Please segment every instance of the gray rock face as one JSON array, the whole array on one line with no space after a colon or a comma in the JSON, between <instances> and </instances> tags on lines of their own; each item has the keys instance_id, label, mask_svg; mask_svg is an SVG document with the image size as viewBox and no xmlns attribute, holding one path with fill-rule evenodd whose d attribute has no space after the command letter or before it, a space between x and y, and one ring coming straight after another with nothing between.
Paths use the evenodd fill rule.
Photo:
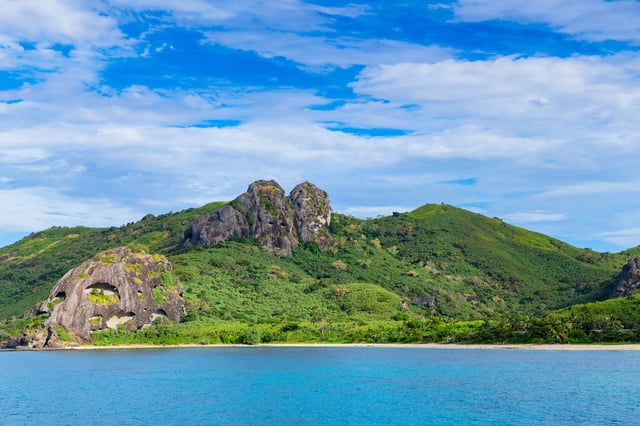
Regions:
<instances>
[{"instance_id":1,"label":"gray rock face","mask_svg":"<svg viewBox=\"0 0 640 426\"><path fill-rule=\"evenodd\" d=\"M331 208L328 194L314 185L305 182L294 187L289 196L294 208L294 223L295 229L299 236L300 242L315 241L321 246L327 246L331 241L331 237L328 232L331 216Z\"/></svg>"},{"instance_id":2,"label":"gray rock face","mask_svg":"<svg viewBox=\"0 0 640 426\"><path fill-rule=\"evenodd\" d=\"M331 210L329 198L326 192L307 182L297 185L287 197L278 183L272 180L267 181L261 180L251 184L245 193L239 196L230 203L218 209L211 214L197 218L184 234L188 244L210 246L215 245L230 238L253 238L259 241L262 247L273 254L290 257L301 242L315 241L322 246L328 245L331 239L328 229L331 218Z\"/></svg>"},{"instance_id":3,"label":"gray rock face","mask_svg":"<svg viewBox=\"0 0 640 426\"><path fill-rule=\"evenodd\" d=\"M167 321L178 322L184 309L184 301L182 297L182 289L172 271L172 266L164 256L136 253L125 247L121 247L100 254L68 272L59 281L39 309L40 313L50 313L44 327L53 330L57 324L81 339L87 340L92 331L108 328L116 329L120 326L133 331L149 325L156 319L160 317ZM48 347L56 342L47 342Z\"/></svg>"},{"instance_id":4,"label":"gray rock face","mask_svg":"<svg viewBox=\"0 0 640 426\"><path fill-rule=\"evenodd\" d=\"M618 276L618 282L616 287L611 294L610 297L620 297L640 292L640 257L629 259L627 264L623 268L621 272Z\"/></svg>"},{"instance_id":5,"label":"gray rock face","mask_svg":"<svg viewBox=\"0 0 640 426\"><path fill-rule=\"evenodd\" d=\"M248 221L244 215L230 205L224 205L218 209L210 216L201 216L195 220L187 232L188 237L193 245L215 245L222 241L232 237L243 238L248 238L250 233Z\"/></svg>"}]
</instances>

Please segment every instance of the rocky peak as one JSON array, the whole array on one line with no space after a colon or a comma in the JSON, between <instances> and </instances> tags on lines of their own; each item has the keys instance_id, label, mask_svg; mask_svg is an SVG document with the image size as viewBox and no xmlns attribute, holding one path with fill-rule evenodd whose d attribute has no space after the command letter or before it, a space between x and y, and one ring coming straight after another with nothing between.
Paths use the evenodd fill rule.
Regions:
<instances>
[{"instance_id":1,"label":"rocky peak","mask_svg":"<svg viewBox=\"0 0 640 426\"><path fill-rule=\"evenodd\" d=\"M56 326L61 326L80 339L87 340L92 331L109 328L116 329L120 327L133 331L149 325L159 317L164 321L178 322L184 308L182 289L172 271L172 266L164 256L133 252L126 246L100 253L100 254L69 271L60 279L39 309L39 314L50 314L44 326L49 329L49 337ZM43 342L49 347L56 342L47 342Z\"/></svg>"},{"instance_id":2,"label":"rocky peak","mask_svg":"<svg viewBox=\"0 0 640 426\"><path fill-rule=\"evenodd\" d=\"M621 273L618 276L617 284L610 296L613 297L620 297L640 292L640 257L635 257L628 260L627 264L623 266Z\"/></svg>"},{"instance_id":3,"label":"rocky peak","mask_svg":"<svg viewBox=\"0 0 640 426\"><path fill-rule=\"evenodd\" d=\"M291 256L300 242L315 241L322 246L326 246L331 240L327 229L331 218L331 210L328 194L310 183L306 182L296 186L288 197L278 183L272 180L260 180L251 184L246 191L231 202L210 214L197 218L184 234L189 244L211 246L232 237L256 239L269 252L282 256Z\"/></svg>"},{"instance_id":4,"label":"rocky peak","mask_svg":"<svg viewBox=\"0 0 640 426\"><path fill-rule=\"evenodd\" d=\"M330 235L327 231L330 224L331 214L331 208L328 194L314 185L308 182L304 182L294 187L289 196L294 209L294 225L299 237L302 242L315 241L321 246L327 246L330 242Z\"/></svg>"},{"instance_id":5,"label":"rocky peak","mask_svg":"<svg viewBox=\"0 0 640 426\"><path fill-rule=\"evenodd\" d=\"M268 181L258 181L251 184L245 193L236 198L234 205L247 219L249 227L249 236L259 241L264 248L277 255L290 256L293 250L298 244L298 238L293 229L293 214L290 203L283 190L277 182L270 180Z\"/></svg>"}]
</instances>

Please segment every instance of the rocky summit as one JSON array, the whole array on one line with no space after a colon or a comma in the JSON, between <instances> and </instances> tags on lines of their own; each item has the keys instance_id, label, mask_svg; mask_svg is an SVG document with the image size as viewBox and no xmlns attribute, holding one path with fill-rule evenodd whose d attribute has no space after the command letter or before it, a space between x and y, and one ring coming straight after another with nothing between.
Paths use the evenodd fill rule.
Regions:
<instances>
[{"instance_id":1,"label":"rocky summit","mask_svg":"<svg viewBox=\"0 0 640 426\"><path fill-rule=\"evenodd\" d=\"M331 219L331 209L328 194L309 182L298 184L287 197L278 183L272 180L260 180L251 184L245 193L210 214L198 217L185 232L186 244L212 246L231 238L252 238L258 241L265 250L280 256L290 256L300 243L314 241L322 248L330 244L331 238L328 229Z\"/></svg>"},{"instance_id":2,"label":"rocky summit","mask_svg":"<svg viewBox=\"0 0 640 426\"><path fill-rule=\"evenodd\" d=\"M133 331L149 325L159 318L165 321L178 322L184 308L182 289L172 271L172 266L164 256L134 252L125 246L101 253L68 272L60 279L39 309L38 314L49 314L44 327L49 330L47 340L39 343L44 346L53 346L56 342L55 330L60 326L80 339L87 340L91 332L107 328L116 329L120 327Z\"/></svg>"}]
</instances>

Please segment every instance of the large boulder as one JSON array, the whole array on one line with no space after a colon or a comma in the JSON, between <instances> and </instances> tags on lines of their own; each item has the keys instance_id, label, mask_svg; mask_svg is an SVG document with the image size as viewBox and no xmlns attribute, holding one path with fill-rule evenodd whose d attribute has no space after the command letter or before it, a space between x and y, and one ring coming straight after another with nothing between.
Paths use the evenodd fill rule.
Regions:
<instances>
[{"instance_id":1,"label":"large boulder","mask_svg":"<svg viewBox=\"0 0 640 426\"><path fill-rule=\"evenodd\" d=\"M44 327L54 331L58 325L82 340L88 340L91 332L102 329L123 327L128 330L133 331L149 325L160 317L163 321L178 322L184 310L184 301L182 297L182 289L172 271L172 266L164 256L134 252L124 246L100 254L69 271L60 279L39 309L39 314L50 314ZM47 341L48 346L54 345L53 341Z\"/></svg>"},{"instance_id":2,"label":"large boulder","mask_svg":"<svg viewBox=\"0 0 640 426\"><path fill-rule=\"evenodd\" d=\"M328 229L331 218L331 209L328 194L310 183L306 182L296 186L287 197L278 183L272 180L260 180L251 184L246 191L231 202L221 207L210 214L197 218L185 232L186 244L212 246L231 238L252 238L258 241L263 248L274 254L289 257L301 242L315 241L322 246L328 245L331 239Z\"/></svg>"}]
</instances>

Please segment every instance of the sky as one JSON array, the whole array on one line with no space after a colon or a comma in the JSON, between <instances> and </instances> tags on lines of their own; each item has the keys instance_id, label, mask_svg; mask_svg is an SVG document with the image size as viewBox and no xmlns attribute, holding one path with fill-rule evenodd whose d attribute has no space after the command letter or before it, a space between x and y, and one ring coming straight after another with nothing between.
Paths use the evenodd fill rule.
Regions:
<instances>
[{"instance_id":1,"label":"sky","mask_svg":"<svg viewBox=\"0 0 640 426\"><path fill-rule=\"evenodd\" d=\"M555 237L578 246L613 252L640 245L640 0L496 0L339 2L330 0L233 1L187 0L0 0L0 247L50 226L118 226L141 219L146 213L161 214L234 198L257 179L276 179L287 193L299 182L310 181L329 193L334 211L364 218L407 211L428 203L447 203Z\"/></svg>"}]
</instances>

